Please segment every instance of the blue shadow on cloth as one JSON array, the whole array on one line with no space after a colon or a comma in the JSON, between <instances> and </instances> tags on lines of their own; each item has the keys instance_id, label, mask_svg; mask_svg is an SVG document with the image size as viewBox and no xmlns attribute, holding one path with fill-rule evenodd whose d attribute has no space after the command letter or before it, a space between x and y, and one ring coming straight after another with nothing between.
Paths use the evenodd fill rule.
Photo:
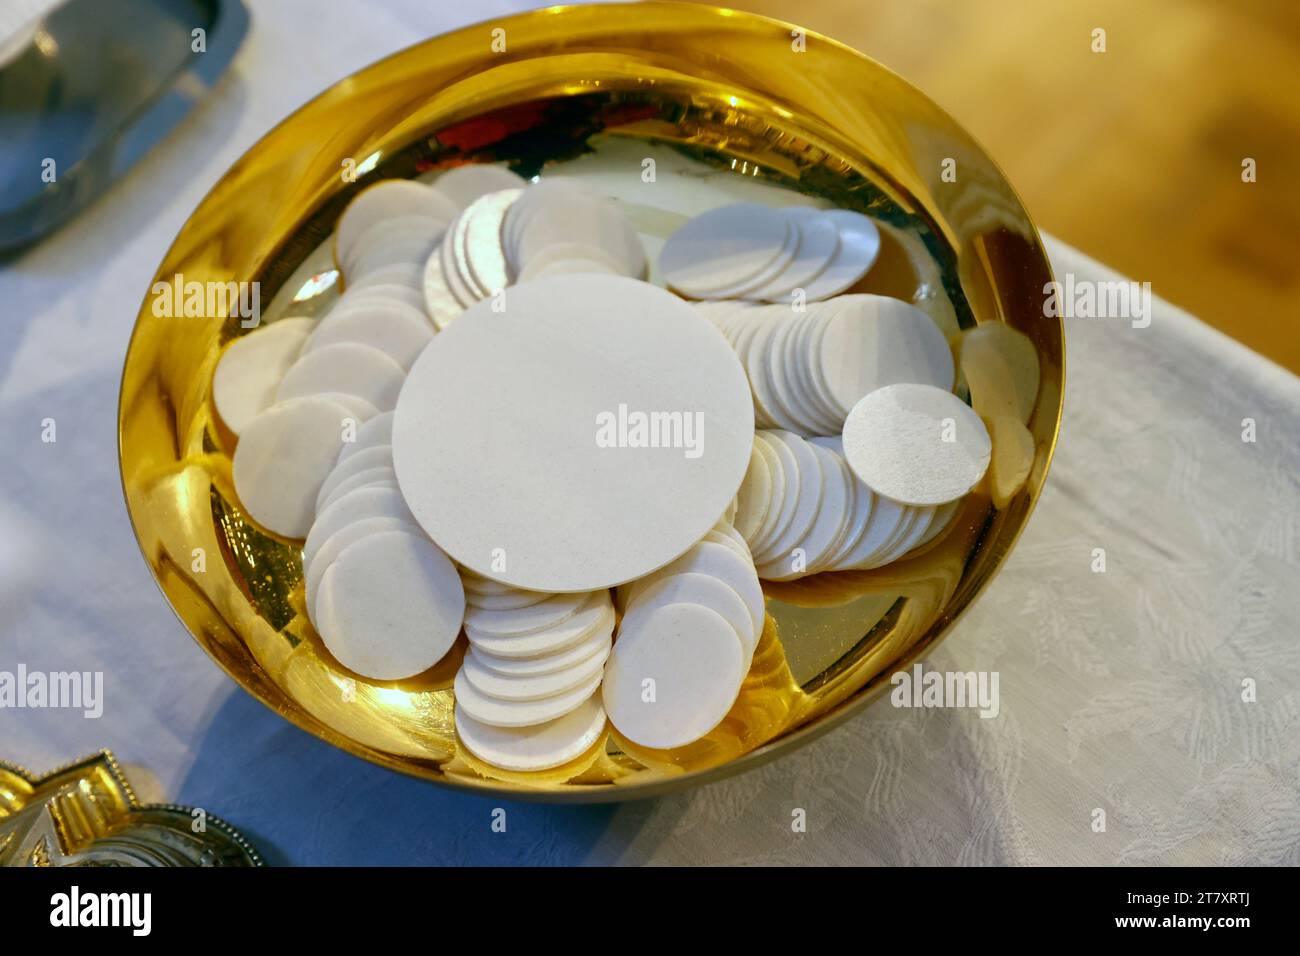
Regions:
<instances>
[{"instance_id":1,"label":"blue shadow on cloth","mask_svg":"<svg viewBox=\"0 0 1300 956\"><path fill-rule=\"evenodd\" d=\"M207 810L243 831L273 865L581 865L606 855L598 849L617 811L616 805L562 806L509 801L463 794L393 772L344 753L286 722L241 690L232 688L229 697L218 707L175 800ZM505 811L505 832L494 832L492 824L498 808Z\"/></svg>"}]
</instances>

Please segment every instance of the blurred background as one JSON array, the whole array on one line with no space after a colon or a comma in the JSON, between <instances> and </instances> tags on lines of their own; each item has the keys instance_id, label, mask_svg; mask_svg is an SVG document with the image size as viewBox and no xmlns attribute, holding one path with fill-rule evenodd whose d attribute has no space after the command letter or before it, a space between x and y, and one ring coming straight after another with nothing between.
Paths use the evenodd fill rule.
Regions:
<instances>
[{"instance_id":1,"label":"blurred background","mask_svg":"<svg viewBox=\"0 0 1300 956\"><path fill-rule=\"evenodd\" d=\"M1300 368L1300 0L736 0L730 6L798 23L855 47L900 73L963 123L1003 167L1039 226L1136 280L1152 282L1154 292L1295 372ZM1242 182L1242 161L1256 159L1257 182ZM1106 30L1106 53L1093 53L1093 30Z\"/></svg>"}]
</instances>

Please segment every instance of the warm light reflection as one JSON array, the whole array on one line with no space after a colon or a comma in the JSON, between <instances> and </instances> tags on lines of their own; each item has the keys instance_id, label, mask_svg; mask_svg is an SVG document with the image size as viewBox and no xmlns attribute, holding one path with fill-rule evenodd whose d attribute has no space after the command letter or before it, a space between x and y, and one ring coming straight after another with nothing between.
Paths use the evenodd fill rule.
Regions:
<instances>
[{"instance_id":1,"label":"warm light reflection","mask_svg":"<svg viewBox=\"0 0 1300 956\"><path fill-rule=\"evenodd\" d=\"M396 688L380 687L371 687L368 692L374 703L381 705L386 709L392 709L401 708L407 710L414 710L413 696L410 692Z\"/></svg>"},{"instance_id":2,"label":"warm light reflection","mask_svg":"<svg viewBox=\"0 0 1300 956\"><path fill-rule=\"evenodd\" d=\"M293 302L300 302L317 297L332 287L337 283L339 276L338 270L330 270L312 276L298 291L293 298Z\"/></svg>"},{"instance_id":3,"label":"warm light reflection","mask_svg":"<svg viewBox=\"0 0 1300 956\"><path fill-rule=\"evenodd\" d=\"M358 175L366 173L374 169L377 165L382 155L382 151L376 151L368 156L359 163L356 168L356 172Z\"/></svg>"},{"instance_id":4,"label":"warm light reflection","mask_svg":"<svg viewBox=\"0 0 1300 956\"><path fill-rule=\"evenodd\" d=\"M59 47L57 42L52 35L43 29L39 29L33 36L33 43L42 54L51 58L55 56L59 53Z\"/></svg>"}]
</instances>

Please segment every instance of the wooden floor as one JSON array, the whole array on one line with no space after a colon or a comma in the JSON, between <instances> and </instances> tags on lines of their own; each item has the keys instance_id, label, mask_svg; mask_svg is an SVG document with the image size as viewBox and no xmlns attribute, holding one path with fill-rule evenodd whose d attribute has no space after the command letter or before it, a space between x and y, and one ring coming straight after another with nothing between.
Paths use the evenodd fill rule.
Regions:
<instances>
[{"instance_id":1,"label":"wooden floor","mask_svg":"<svg viewBox=\"0 0 1300 956\"><path fill-rule=\"evenodd\" d=\"M898 71L949 111L979 139L1012 179L1038 225L1133 278L1152 282L1154 291L1293 371L1300 372L1300 0L739 0L730 5L790 21L844 41ZM1092 53L1092 30L1105 28L1107 53ZM1258 182L1242 182L1242 161L1256 159Z\"/></svg>"}]
</instances>

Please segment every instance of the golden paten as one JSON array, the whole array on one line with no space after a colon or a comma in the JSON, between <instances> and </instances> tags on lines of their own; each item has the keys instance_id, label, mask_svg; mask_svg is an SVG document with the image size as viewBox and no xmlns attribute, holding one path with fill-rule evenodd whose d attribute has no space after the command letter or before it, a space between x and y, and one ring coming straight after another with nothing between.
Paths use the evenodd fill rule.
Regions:
<instances>
[{"instance_id":1,"label":"golden paten","mask_svg":"<svg viewBox=\"0 0 1300 956\"><path fill-rule=\"evenodd\" d=\"M150 866L264 866L257 851L230 825L200 809L173 805L140 805L113 754L106 750L39 777L0 760L0 866L19 867Z\"/></svg>"},{"instance_id":2,"label":"golden paten","mask_svg":"<svg viewBox=\"0 0 1300 956\"><path fill-rule=\"evenodd\" d=\"M1061 322L1042 315L1043 288L1053 278L1036 230L1001 172L961 127L904 80L850 48L788 24L727 10L671 2L551 8L473 26L402 51L331 87L275 128L221 179L185 225L157 271L157 281L258 282L265 303L284 287L310 312L328 304L334 271L311 263L350 196L376 178L409 177L466 161L509 161L526 176L622 148L644 156L678 157L710 176L768 183L869 213L910 243L892 241L863 288L950 310L954 345L973 326L1004 322L1030 342L1039 373L1027 424L1033 440L1027 479L1004 488L986 482L965 499L955 526L921 554L878 570L821 575L787 584L766 583L769 619L750 674L732 712L706 739L671 753L640 750L612 735L567 766L536 774L510 774L483 765L456 745L451 687L464 640L432 671L408 682L376 683L349 674L328 655L301 612L300 543L275 539L244 519L230 484L231 436L214 420L209 394L212 370L223 346L241 331L236 318L164 318L143 302L124 368L119 411L121 469L128 508L142 551L167 599L196 640L242 687L292 722L351 753L407 773L464 789L564 801L604 801L656 794L745 769L806 742L862 709L887 686L890 674L924 656L990 580L1019 535L1042 489L1060 424L1064 360ZM653 193L634 211L642 231L668 228L683 216ZM938 265L934 280L917 282L907 267L907 248L919 249ZM1026 395L1014 355L1000 373L1008 396ZM354 183L339 174L349 162L367 173Z\"/></svg>"}]
</instances>

